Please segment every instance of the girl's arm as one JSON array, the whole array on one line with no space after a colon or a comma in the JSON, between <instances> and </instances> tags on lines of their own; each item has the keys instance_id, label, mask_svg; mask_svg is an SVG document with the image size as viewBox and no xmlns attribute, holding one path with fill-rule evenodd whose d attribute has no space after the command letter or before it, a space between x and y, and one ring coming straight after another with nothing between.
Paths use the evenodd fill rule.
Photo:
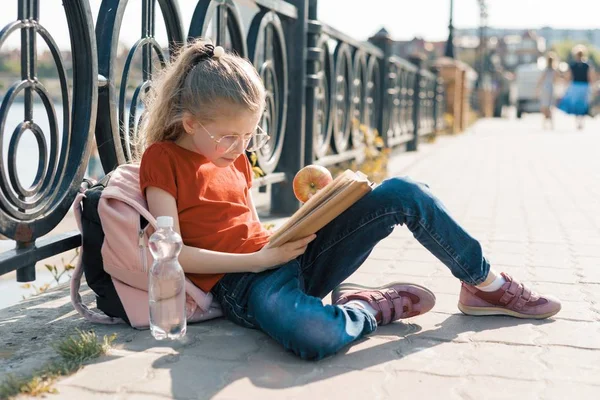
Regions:
<instances>
[{"instance_id":1,"label":"girl's arm","mask_svg":"<svg viewBox=\"0 0 600 400\"><path fill-rule=\"evenodd\" d=\"M215 273L254 272L259 272L279 266L303 254L309 242L317 236L312 235L275 248L264 248L258 252L246 254L235 254L212 251L184 245L179 257L179 261L184 271L188 273L210 274ZM149 186L146 190L146 197L150 213L154 216L172 216L174 223L173 229L181 234L178 216L176 200L172 195L161 189Z\"/></svg>"},{"instance_id":2,"label":"girl's arm","mask_svg":"<svg viewBox=\"0 0 600 400\"><path fill-rule=\"evenodd\" d=\"M565 72L565 78L567 81L568 82L572 81L573 75L572 77L572 73L570 69Z\"/></svg>"},{"instance_id":3,"label":"girl's arm","mask_svg":"<svg viewBox=\"0 0 600 400\"><path fill-rule=\"evenodd\" d=\"M591 90L591 97L594 98L596 97L596 94L598 90L597 88L596 81L597 78L596 75L594 68L590 65L588 72L588 79Z\"/></svg>"},{"instance_id":4,"label":"girl's arm","mask_svg":"<svg viewBox=\"0 0 600 400\"><path fill-rule=\"evenodd\" d=\"M588 69L588 81L590 84L594 84L596 79L595 72L594 68L590 65Z\"/></svg>"}]
</instances>

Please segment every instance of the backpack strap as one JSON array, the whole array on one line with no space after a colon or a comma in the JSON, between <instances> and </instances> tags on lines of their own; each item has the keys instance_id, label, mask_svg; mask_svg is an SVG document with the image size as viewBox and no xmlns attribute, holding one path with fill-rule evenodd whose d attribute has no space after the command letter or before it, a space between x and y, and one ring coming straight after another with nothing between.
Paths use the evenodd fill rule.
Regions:
<instances>
[{"instance_id":1,"label":"backpack strap","mask_svg":"<svg viewBox=\"0 0 600 400\"><path fill-rule=\"evenodd\" d=\"M71 302L76 311L87 320L94 323L109 324L113 324L126 323L120 318L110 317L102 313L90 310L83 302L79 292L81 282L81 278L83 274L82 257L83 247L81 247L78 261L70 281L70 288Z\"/></svg>"},{"instance_id":2,"label":"backpack strap","mask_svg":"<svg viewBox=\"0 0 600 400\"><path fill-rule=\"evenodd\" d=\"M71 302L76 311L87 320L94 323L113 324L126 323L122 319L108 316L102 313L90 310L83 302L79 292L83 270L82 262L83 254L83 246L80 246L80 251L77 263L70 281L70 292ZM85 194L86 187L90 183L85 182L80 188L79 192L76 197L73 205L73 209L76 221L80 231L82 233L81 224L82 213L81 206L82 200L86 197Z\"/></svg>"},{"instance_id":3,"label":"backpack strap","mask_svg":"<svg viewBox=\"0 0 600 400\"><path fill-rule=\"evenodd\" d=\"M102 199L112 199L122 201L128 205L136 210L140 215L140 216L148 222L148 226L152 226L155 230L158 228L156 219L154 217L144 206L139 203L134 201L130 201L130 199L122 194L122 193L118 191L114 192L106 188L102 195Z\"/></svg>"}]
</instances>

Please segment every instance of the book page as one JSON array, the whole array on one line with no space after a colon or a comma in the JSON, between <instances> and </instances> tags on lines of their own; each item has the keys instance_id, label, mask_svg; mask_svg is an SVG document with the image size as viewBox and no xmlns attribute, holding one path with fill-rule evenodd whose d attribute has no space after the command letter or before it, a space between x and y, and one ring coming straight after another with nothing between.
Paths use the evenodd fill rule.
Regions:
<instances>
[{"instance_id":1,"label":"book page","mask_svg":"<svg viewBox=\"0 0 600 400\"><path fill-rule=\"evenodd\" d=\"M307 231L308 226L310 231L316 226L321 227L330 221L317 221L324 215L329 215L333 212L336 216L357 200L355 192L357 190L363 194L358 197L371 190L371 185L365 174L357 173L347 169L332 182L313 196L269 238L270 244L277 243L282 244L289 240L298 239L298 233ZM332 200L334 203L328 205Z\"/></svg>"},{"instance_id":2,"label":"book page","mask_svg":"<svg viewBox=\"0 0 600 400\"><path fill-rule=\"evenodd\" d=\"M296 240L317 232L350 207L363 196L372 190L371 185L366 181L350 181L348 185L338 191L327 200L314 209L287 229L278 231L278 236L269 238L269 246L279 246L289 241Z\"/></svg>"},{"instance_id":3,"label":"book page","mask_svg":"<svg viewBox=\"0 0 600 400\"><path fill-rule=\"evenodd\" d=\"M301 218L295 218L294 221L288 220L289 223L281 226L279 230L284 231L289 229L293 229L299 224L303 222L304 220L323 207L330 201L343 192L352 185L353 181L347 181L343 184L333 190L328 197L315 206L310 208L307 208Z\"/></svg>"},{"instance_id":4,"label":"book page","mask_svg":"<svg viewBox=\"0 0 600 400\"><path fill-rule=\"evenodd\" d=\"M275 236L280 231L288 229L300 219L309 213L313 209L319 206L323 202L327 200L332 194L347 183L356 174L350 170L346 170L329 184L315 194L294 213L287 222L278 229L274 234Z\"/></svg>"}]
</instances>

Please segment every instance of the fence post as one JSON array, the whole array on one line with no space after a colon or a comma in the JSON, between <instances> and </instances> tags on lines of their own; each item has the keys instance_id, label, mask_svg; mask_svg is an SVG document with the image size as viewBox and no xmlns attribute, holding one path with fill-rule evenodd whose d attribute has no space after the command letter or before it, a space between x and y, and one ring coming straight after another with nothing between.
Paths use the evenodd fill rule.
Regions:
<instances>
[{"instance_id":1,"label":"fence post","mask_svg":"<svg viewBox=\"0 0 600 400\"><path fill-rule=\"evenodd\" d=\"M417 70L416 71L414 82L413 97L413 135L414 135L413 139L407 142L407 151L418 151L419 137L420 111L422 90L421 89L421 76L422 58L417 56L409 56L409 61L416 66Z\"/></svg>"},{"instance_id":2,"label":"fence post","mask_svg":"<svg viewBox=\"0 0 600 400\"><path fill-rule=\"evenodd\" d=\"M439 117L439 109L438 104L440 100L438 94L440 84L439 69L435 66L430 67L431 72L435 75L434 80L432 104L433 110L433 127L434 135L436 135L439 129L439 125L438 121Z\"/></svg>"},{"instance_id":3,"label":"fence post","mask_svg":"<svg viewBox=\"0 0 600 400\"><path fill-rule=\"evenodd\" d=\"M325 70L325 66L320 63L326 61L321 57L325 56L322 50L319 46L319 42L322 32L321 24L317 20L317 0L309 0L308 12L307 41L306 66L305 105L305 117L306 121L304 135L305 139L304 158L304 165L312 164L315 160L314 147L315 122L316 114L316 91L320 84L320 79L326 76L319 77L319 68Z\"/></svg>"},{"instance_id":4,"label":"fence post","mask_svg":"<svg viewBox=\"0 0 600 400\"><path fill-rule=\"evenodd\" d=\"M298 16L296 20L291 23L286 34L291 43L287 46L289 63L289 85L288 112L286 126L286 132L281 157L277 168L278 172L284 172L286 176L286 181L272 185L271 206L271 212L275 214L289 214L295 212L300 205L294 195L292 187L293 176L304 166L304 159L306 144L305 134L306 130L305 108L306 90L306 57L308 12L309 0L289 0L289 2L297 7ZM316 0L309 1L316 4Z\"/></svg>"},{"instance_id":5,"label":"fence post","mask_svg":"<svg viewBox=\"0 0 600 400\"><path fill-rule=\"evenodd\" d=\"M20 268L16 270L16 274L17 282L32 282L36 280L36 268L35 270L36 263L34 262L26 266ZM24 242L16 241L16 249L18 250L30 248L35 246L35 241L31 242Z\"/></svg>"},{"instance_id":6,"label":"fence post","mask_svg":"<svg viewBox=\"0 0 600 400\"><path fill-rule=\"evenodd\" d=\"M383 57L380 74L380 94L379 102L380 106L377 112L379 113L378 124L377 128L384 142L386 147L388 147L388 139L387 135L389 120L390 105L389 102L388 89L390 57L392 56L393 48L393 40L387 31L383 28L373 36L369 38L369 42L381 49L383 52Z\"/></svg>"}]
</instances>

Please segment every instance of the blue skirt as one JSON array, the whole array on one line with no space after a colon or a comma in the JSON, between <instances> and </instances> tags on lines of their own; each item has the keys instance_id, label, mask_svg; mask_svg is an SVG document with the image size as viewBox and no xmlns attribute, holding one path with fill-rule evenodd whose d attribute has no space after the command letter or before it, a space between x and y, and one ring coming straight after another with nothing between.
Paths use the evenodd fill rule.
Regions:
<instances>
[{"instance_id":1,"label":"blue skirt","mask_svg":"<svg viewBox=\"0 0 600 400\"><path fill-rule=\"evenodd\" d=\"M584 82L572 82L566 91L564 96L558 105L559 109L569 114L581 116L583 115L587 115L589 111L589 84Z\"/></svg>"}]
</instances>

